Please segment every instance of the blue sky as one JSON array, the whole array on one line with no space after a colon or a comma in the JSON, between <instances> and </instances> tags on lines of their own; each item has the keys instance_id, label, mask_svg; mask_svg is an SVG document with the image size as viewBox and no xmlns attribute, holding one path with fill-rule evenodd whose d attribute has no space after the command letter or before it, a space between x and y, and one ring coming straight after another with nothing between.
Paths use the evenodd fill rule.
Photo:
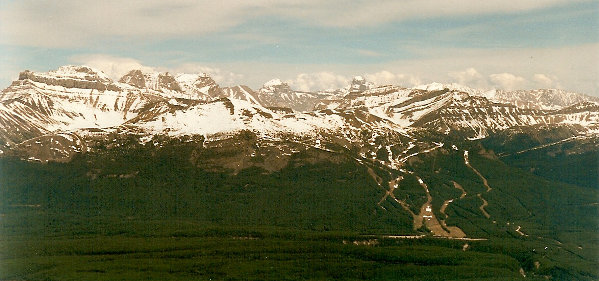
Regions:
<instances>
[{"instance_id":1,"label":"blue sky","mask_svg":"<svg viewBox=\"0 0 599 281\"><path fill-rule=\"evenodd\" d=\"M560 88L599 96L599 1L522 0L511 3L504 1L413 1L314 1L310 0L206 1L177 0L173 1L56 1L0 1L0 85L3 89L24 69L47 71L66 64L84 64L101 69L115 78L130 68L139 68L178 72L209 72L222 85L246 84L257 89L263 82L275 77L288 81L295 88L306 90L341 87L354 75L363 75L378 84L397 84L408 86L436 81L446 83L454 82L481 88Z\"/></svg>"}]
</instances>

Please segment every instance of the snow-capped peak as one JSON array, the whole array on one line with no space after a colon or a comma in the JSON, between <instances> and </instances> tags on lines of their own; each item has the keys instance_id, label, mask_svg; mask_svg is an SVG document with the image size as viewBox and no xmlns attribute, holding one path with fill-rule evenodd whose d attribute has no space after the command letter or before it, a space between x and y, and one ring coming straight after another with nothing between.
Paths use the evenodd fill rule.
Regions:
<instances>
[{"instance_id":1,"label":"snow-capped peak","mask_svg":"<svg viewBox=\"0 0 599 281\"><path fill-rule=\"evenodd\" d=\"M575 130L599 131L599 98L556 90L491 91L475 90L456 84L433 83L410 88L387 86L377 88L360 76L353 78L349 86L339 91L348 94L302 92L292 90L288 84L278 79L269 80L258 92L244 86L222 88L207 74L176 74L132 70L118 82L104 81L102 72L83 66L64 66L54 71L43 73L25 71L0 95L0 143L20 143L30 138L58 132L71 132L92 129L99 131L124 125L149 134L216 134L248 129L260 132L279 132L303 134L309 132L345 130L341 135L351 135L358 132L360 127L384 128L404 133L413 130L429 129L446 134L457 132L461 135L480 137L511 128L529 126L558 126L575 124L584 126ZM226 124L215 122L222 119Z\"/></svg>"},{"instance_id":2,"label":"snow-capped peak","mask_svg":"<svg viewBox=\"0 0 599 281\"><path fill-rule=\"evenodd\" d=\"M411 89L430 91L439 91L445 89L449 89L447 90L462 92L467 93L471 95L477 95L482 96L489 95L493 95L493 91L486 91L475 89L456 83L444 84L436 82L432 82L432 83L420 85L414 87Z\"/></svg>"},{"instance_id":3,"label":"snow-capped peak","mask_svg":"<svg viewBox=\"0 0 599 281\"><path fill-rule=\"evenodd\" d=\"M354 76L350 84L344 88L344 92L348 94L358 94L370 89L374 88L374 84L371 82L366 81L366 79L362 76Z\"/></svg>"},{"instance_id":4,"label":"snow-capped peak","mask_svg":"<svg viewBox=\"0 0 599 281\"><path fill-rule=\"evenodd\" d=\"M258 91L261 93L270 95L275 94L281 94L285 93L286 94L294 92L287 83L284 82L279 79L272 79L264 84L262 88Z\"/></svg>"},{"instance_id":5,"label":"snow-capped peak","mask_svg":"<svg viewBox=\"0 0 599 281\"><path fill-rule=\"evenodd\" d=\"M354 76L352 80L355 81L365 81L365 78L361 76Z\"/></svg>"},{"instance_id":6,"label":"snow-capped peak","mask_svg":"<svg viewBox=\"0 0 599 281\"><path fill-rule=\"evenodd\" d=\"M57 70L48 72L48 74L61 77L77 78L81 79L85 79L91 76L92 77L98 78L102 80L107 80L105 81L111 80L105 73L100 70L91 67L85 66L65 65L67 66L60 66Z\"/></svg>"},{"instance_id":7,"label":"snow-capped peak","mask_svg":"<svg viewBox=\"0 0 599 281\"><path fill-rule=\"evenodd\" d=\"M414 89L421 90L431 91L442 90L446 88L445 85L442 84L437 82L434 82L432 83L420 85L413 87Z\"/></svg>"},{"instance_id":8,"label":"snow-capped peak","mask_svg":"<svg viewBox=\"0 0 599 281\"><path fill-rule=\"evenodd\" d=\"M278 86L285 84L285 83L280 80L281 79L276 78L274 79L267 81L269 82L264 83L263 87L266 88Z\"/></svg>"},{"instance_id":9,"label":"snow-capped peak","mask_svg":"<svg viewBox=\"0 0 599 281\"><path fill-rule=\"evenodd\" d=\"M89 67L85 66L65 65L67 66L62 66L57 69L46 72L34 72L26 70L27 71L22 72L19 79L30 79L35 80L34 76L37 77L53 79L70 79L92 81L109 82L113 82L106 74L99 70Z\"/></svg>"}]
</instances>

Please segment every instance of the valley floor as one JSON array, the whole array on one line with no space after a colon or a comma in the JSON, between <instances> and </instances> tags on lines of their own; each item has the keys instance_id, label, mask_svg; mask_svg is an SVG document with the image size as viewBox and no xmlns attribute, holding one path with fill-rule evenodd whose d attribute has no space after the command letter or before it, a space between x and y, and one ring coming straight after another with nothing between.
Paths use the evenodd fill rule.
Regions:
<instances>
[{"instance_id":1,"label":"valley floor","mask_svg":"<svg viewBox=\"0 0 599 281\"><path fill-rule=\"evenodd\" d=\"M45 229L31 228L24 223L19 232L15 233L3 225L0 241L0 280L295 280L318 279L343 280L513 280L522 278L520 262L509 254L487 250L495 242L454 240L434 238L386 237L378 235L363 235L347 232L327 232L299 231L281 228L227 228L202 226L189 221L140 221L124 219L120 222L101 221L79 221L80 225L96 224L86 231L75 226L52 227L52 217L47 217ZM21 214L8 214L2 218L10 223L14 219L34 221L35 212L29 210ZM31 233L23 234L23 229L28 229Z\"/></svg>"}]
</instances>

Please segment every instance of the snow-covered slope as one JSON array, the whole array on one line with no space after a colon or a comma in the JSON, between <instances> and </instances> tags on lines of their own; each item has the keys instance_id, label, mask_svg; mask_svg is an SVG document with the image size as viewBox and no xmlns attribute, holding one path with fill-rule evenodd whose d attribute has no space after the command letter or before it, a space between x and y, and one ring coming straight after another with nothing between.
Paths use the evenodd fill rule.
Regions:
<instances>
[{"instance_id":1,"label":"snow-covered slope","mask_svg":"<svg viewBox=\"0 0 599 281\"><path fill-rule=\"evenodd\" d=\"M269 135L275 135L280 133L305 135L324 130L334 130L346 126L344 119L339 114L326 114L321 112L305 113L281 114L277 112L251 103L243 100L225 98L211 102L185 105L169 103L167 109L153 116L144 118L133 123L131 125L153 134L182 135L205 135L224 134L246 130L250 130ZM179 110L172 110L176 107L184 107Z\"/></svg>"},{"instance_id":2,"label":"snow-covered slope","mask_svg":"<svg viewBox=\"0 0 599 281\"><path fill-rule=\"evenodd\" d=\"M254 105L262 105L258 98L258 94L253 90L247 86L243 85L238 86L230 87L223 88L223 94L226 98L246 101Z\"/></svg>"},{"instance_id":3,"label":"snow-covered slope","mask_svg":"<svg viewBox=\"0 0 599 281\"><path fill-rule=\"evenodd\" d=\"M27 72L21 73L20 78L1 93L0 100L0 139L7 143L17 143L46 133L60 131L70 131L82 128L100 128L117 126L129 119L134 117L148 104L162 99L160 96L130 89L123 89L108 78L104 74L85 67L70 67L62 67L57 71L46 73L37 73Z\"/></svg>"},{"instance_id":4,"label":"snow-covered slope","mask_svg":"<svg viewBox=\"0 0 599 281\"><path fill-rule=\"evenodd\" d=\"M584 124L585 129L594 130L597 125L597 108L590 102L584 105L580 104L568 110L545 110L528 107L519 107L514 104L489 100L485 96L485 92L467 88L455 84L449 85L435 83L411 88L402 88L391 86L376 88L365 91L358 95L348 95L343 99L328 101L321 101L316 107L322 109L326 108L339 110L356 109L366 110L370 113L392 122L403 127L414 128L425 128L438 131L443 133L458 132L464 133L471 138L479 138L487 136L491 133L514 127L548 125Z\"/></svg>"},{"instance_id":5,"label":"snow-covered slope","mask_svg":"<svg viewBox=\"0 0 599 281\"><path fill-rule=\"evenodd\" d=\"M364 130L382 135L397 134L406 136L416 132L429 131L444 134L454 134L466 138L483 138L493 133L512 128L533 128L537 126L568 126L582 134L599 133L599 102L597 98L555 90L521 91L508 92L475 90L455 84L445 85L435 83L412 88L392 86L374 87L363 79L355 78L347 88L348 94L340 94L341 90L316 93L294 91L285 83L277 79L269 81L257 92L246 86L220 88L212 78L205 74L184 74L154 73L131 70L116 83L99 71L87 67L67 66L46 73L24 72L0 96L0 149L45 136L54 136L60 134L75 134L83 136L112 132L117 128L125 132L148 136L163 135L171 137L189 135L215 136L249 130L267 138L284 135L313 139L325 137L343 139L342 143L358 142L362 145L370 144L371 140L360 140Z\"/></svg>"}]
</instances>

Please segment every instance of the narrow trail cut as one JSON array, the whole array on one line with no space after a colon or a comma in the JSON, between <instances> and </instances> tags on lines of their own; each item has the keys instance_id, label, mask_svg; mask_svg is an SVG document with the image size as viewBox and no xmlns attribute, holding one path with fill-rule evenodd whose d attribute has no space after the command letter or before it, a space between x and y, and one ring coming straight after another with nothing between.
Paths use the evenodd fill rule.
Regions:
<instances>
[{"instance_id":1,"label":"narrow trail cut","mask_svg":"<svg viewBox=\"0 0 599 281\"><path fill-rule=\"evenodd\" d=\"M421 228L423 224L432 232L433 236L449 237L458 238L462 238L466 237L465 233L459 228L455 226L447 226L444 220L439 221L435 215L432 208L432 197L430 194L429 189L427 185L420 177L416 176L419 183L423 188L425 190L427 199L426 203L421 206L420 213L415 217L414 226L415 229ZM445 201L444 206L441 207L442 211L440 212L447 216L444 212L447 206L453 199Z\"/></svg>"},{"instance_id":2,"label":"narrow trail cut","mask_svg":"<svg viewBox=\"0 0 599 281\"><path fill-rule=\"evenodd\" d=\"M446 208L448 207L449 203L453 202L454 199L448 199L447 201L446 199L440 209L440 213L444 215L446 219L448 216L445 212Z\"/></svg>"},{"instance_id":3,"label":"narrow trail cut","mask_svg":"<svg viewBox=\"0 0 599 281\"><path fill-rule=\"evenodd\" d=\"M378 203L378 205L382 208L386 210L381 204L389 197L402 206L403 209L406 210L414 219L417 215L410 209L410 205L403 201L396 198L393 192L397 187L398 189L398 184L403 178L403 176L399 176L399 177L389 182L389 188L386 192L385 194Z\"/></svg>"},{"instance_id":4,"label":"narrow trail cut","mask_svg":"<svg viewBox=\"0 0 599 281\"><path fill-rule=\"evenodd\" d=\"M461 185L454 181L452 181L453 184L455 188L461 190L462 194L461 195L459 198L460 199L464 199L467 194L463 187Z\"/></svg>"},{"instance_id":5,"label":"narrow trail cut","mask_svg":"<svg viewBox=\"0 0 599 281\"><path fill-rule=\"evenodd\" d=\"M440 223L444 228L448 230L451 236L459 238L466 237L466 235L459 227L455 226L447 226L446 221L449 217L445 212L450 203L451 203L458 198L453 198L451 199L445 200L443 204L440 209L440 213L444 215L444 219L439 219ZM465 198L466 194L466 193L462 187L454 181L454 186L462 191L462 193L459 199Z\"/></svg>"},{"instance_id":6,"label":"narrow trail cut","mask_svg":"<svg viewBox=\"0 0 599 281\"><path fill-rule=\"evenodd\" d=\"M529 236L521 231L521 226L519 224L515 230L516 232L522 236ZM561 242L557 241L557 242L561 244Z\"/></svg>"},{"instance_id":7,"label":"narrow trail cut","mask_svg":"<svg viewBox=\"0 0 599 281\"><path fill-rule=\"evenodd\" d=\"M375 181L379 186L382 186L382 182L383 182L382 178L377 175L373 170L372 168L368 167L367 166L367 171L368 173Z\"/></svg>"},{"instance_id":8,"label":"narrow trail cut","mask_svg":"<svg viewBox=\"0 0 599 281\"><path fill-rule=\"evenodd\" d=\"M487 180L478 170L471 166L470 162L469 164L468 154L468 150L465 150L464 153L464 159L465 165L475 172L482 180L483 181L483 185L487 188L486 192L488 192L492 190L492 188L488 185L488 181Z\"/></svg>"},{"instance_id":9,"label":"narrow trail cut","mask_svg":"<svg viewBox=\"0 0 599 281\"><path fill-rule=\"evenodd\" d=\"M488 202L483 198L481 193L478 193L477 196L481 199L483 203L479 208L483 214L486 218L490 218L490 216L486 210L484 208L488 206Z\"/></svg>"}]
</instances>

